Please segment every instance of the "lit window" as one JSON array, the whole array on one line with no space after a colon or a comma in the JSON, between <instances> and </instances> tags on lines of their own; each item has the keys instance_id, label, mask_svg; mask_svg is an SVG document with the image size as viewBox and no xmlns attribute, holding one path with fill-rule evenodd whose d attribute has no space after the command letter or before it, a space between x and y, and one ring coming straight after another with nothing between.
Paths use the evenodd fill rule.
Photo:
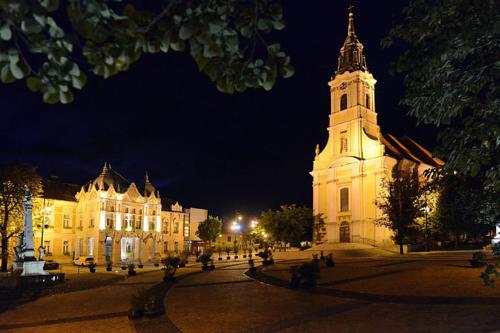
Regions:
<instances>
[{"instance_id":1,"label":"lit window","mask_svg":"<svg viewBox=\"0 0 500 333\"><path fill-rule=\"evenodd\" d=\"M63 244L63 255L70 255L69 248L69 241L64 241Z\"/></svg>"},{"instance_id":2,"label":"lit window","mask_svg":"<svg viewBox=\"0 0 500 333\"><path fill-rule=\"evenodd\" d=\"M70 222L70 218L69 215L65 215L67 214L63 215L63 228L71 228Z\"/></svg>"},{"instance_id":3,"label":"lit window","mask_svg":"<svg viewBox=\"0 0 500 333\"><path fill-rule=\"evenodd\" d=\"M347 94L343 94L340 99L340 109L341 111L347 109Z\"/></svg>"},{"instance_id":4,"label":"lit window","mask_svg":"<svg viewBox=\"0 0 500 333\"><path fill-rule=\"evenodd\" d=\"M109 215L106 219L106 228L111 229L113 228L113 218L110 216Z\"/></svg>"},{"instance_id":5,"label":"lit window","mask_svg":"<svg viewBox=\"0 0 500 333\"><path fill-rule=\"evenodd\" d=\"M44 246L45 254L47 255L51 255L52 253L51 254L50 240L46 240L45 242L44 240Z\"/></svg>"},{"instance_id":6,"label":"lit window","mask_svg":"<svg viewBox=\"0 0 500 333\"><path fill-rule=\"evenodd\" d=\"M340 210L341 212L345 212L349 210L349 192L348 188L342 188L340 191Z\"/></svg>"}]
</instances>

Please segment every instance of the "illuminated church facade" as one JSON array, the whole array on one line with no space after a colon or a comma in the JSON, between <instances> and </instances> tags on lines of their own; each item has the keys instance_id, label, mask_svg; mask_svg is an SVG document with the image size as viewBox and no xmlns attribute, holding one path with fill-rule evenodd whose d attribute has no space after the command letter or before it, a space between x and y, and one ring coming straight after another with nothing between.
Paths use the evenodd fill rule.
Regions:
<instances>
[{"instance_id":1,"label":"illuminated church facade","mask_svg":"<svg viewBox=\"0 0 500 333\"><path fill-rule=\"evenodd\" d=\"M321 241L334 242L350 242L377 245L392 244L391 231L385 227L379 226L374 222L381 214L374 202L381 193L383 179L390 177L393 168L398 162L405 168L418 168L419 174L430 167L443 164L428 151L413 140L407 137L399 138L389 134L383 134L377 121L375 88L376 80L368 70L363 48L355 33L353 13L349 12L347 37L340 51L337 69L330 82L331 109L329 117L328 140L325 146L321 149L317 146L311 174L313 178L313 211L315 215L321 214L325 223Z\"/></svg>"}]
</instances>

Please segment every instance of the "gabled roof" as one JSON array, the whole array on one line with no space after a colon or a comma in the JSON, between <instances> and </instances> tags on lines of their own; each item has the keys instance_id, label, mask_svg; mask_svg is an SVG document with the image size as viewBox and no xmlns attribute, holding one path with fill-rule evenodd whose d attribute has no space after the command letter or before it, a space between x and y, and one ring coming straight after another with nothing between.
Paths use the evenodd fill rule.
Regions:
<instances>
[{"instance_id":1,"label":"gabled roof","mask_svg":"<svg viewBox=\"0 0 500 333\"><path fill-rule=\"evenodd\" d=\"M390 134L384 134L380 137L382 142L386 148L386 153L390 156L395 158L399 160L405 159L420 163L424 163L431 166L435 167L440 166L444 164L444 162L438 158L433 156L429 151L419 144L412 139L406 136L398 138Z\"/></svg>"},{"instance_id":2,"label":"gabled roof","mask_svg":"<svg viewBox=\"0 0 500 333\"><path fill-rule=\"evenodd\" d=\"M57 178L53 177L54 178L47 179L42 181L43 189L44 192L43 197L47 199L70 201L77 202L75 195L80 189L80 185L64 183L60 182Z\"/></svg>"}]
</instances>

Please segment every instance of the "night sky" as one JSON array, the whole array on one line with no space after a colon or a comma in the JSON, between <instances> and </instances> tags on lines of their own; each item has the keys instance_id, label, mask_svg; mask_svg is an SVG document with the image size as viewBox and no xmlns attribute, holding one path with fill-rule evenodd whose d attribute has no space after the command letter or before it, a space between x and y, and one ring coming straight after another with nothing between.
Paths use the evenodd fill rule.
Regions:
<instances>
[{"instance_id":1,"label":"night sky","mask_svg":"<svg viewBox=\"0 0 500 333\"><path fill-rule=\"evenodd\" d=\"M284 203L311 204L312 198L310 172L316 143L323 147L327 139L328 114L330 110L328 82L336 67L337 58L347 30L347 1L310 0L305 1L285 1L284 11L287 28L274 36L291 58L297 73L290 79L280 79L272 91L255 90L233 95L220 94L205 75L198 73L195 63L187 54L172 53L145 56L128 71L106 80L92 76L83 92L77 92L74 104L52 106L42 103L41 95L28 92L24 82L0 86L0 95L2 118L0 125L0 163L22 162L38 166L41 176L58 175L63 182L83 184L99 175L105 160L130 181L143 184L145 170L162 195L179 200L186 208L191 206L207 208L215 215L232 215L235 211L256 215L262 210L279 206ZM401 49L381 49L380 42L400 15L407 1L358 1L354 11L357 34L364 46L369 69L378 81L376 88L376 106L382 131L398 135L407 134L430 148L434 146L434 131L415 126L415 121L405 116L405 112L398 104L403 92L402 78L389 75L390 64L397 56Z\"/></svg>"}]
</instances>

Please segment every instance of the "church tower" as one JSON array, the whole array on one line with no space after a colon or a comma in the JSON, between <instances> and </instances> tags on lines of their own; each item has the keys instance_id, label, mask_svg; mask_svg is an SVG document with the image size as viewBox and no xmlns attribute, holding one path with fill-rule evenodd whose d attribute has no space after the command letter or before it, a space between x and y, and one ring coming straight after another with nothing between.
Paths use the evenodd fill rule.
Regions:
<instances>
[{"instance_id":1,"label":"church tower","mask_svg":"<svg viewBox=\"0 0 500 333\"><path fill-rule=\"evenodd\" d=\"M361 159L379 156L384 152L372 146L368 151L364 145L363 137L367 136L375 140L380 140L380 129L377 123L377 115L375 109L375 87L376 81L373 76L368 70L362 44L356 36L354 24L354 17L351 6L349 10L347 36L340 52L337 69L329 83L331 98L331 110L329 126L329 136L334 138L330 148L333 156L351 156Z\"/></svg>"},{"instance_id":2,"label":"church tower","mask_svg":"<svg viewBox=\"0 0 500 333\"><path fill-rule=\"evenodd\" d=\"M322 150L317 148L312 172L313 180L313 210L315 215L321 214L326 224L323 233L328 241L339 242L364 242L368 239L372 240L385 236L377 234L374 222L377 212L374 203L380 180L384 171L384 147L380 140L381 135L377 120L377 114L375 110L375 87L376 81L368 69L363 47L355 32L354 17L351 6L349 9L347 35L338 58L337 69L328 84L330 88L331 108L329 117L328 142Z\"/></svg>"}]
</instances>

